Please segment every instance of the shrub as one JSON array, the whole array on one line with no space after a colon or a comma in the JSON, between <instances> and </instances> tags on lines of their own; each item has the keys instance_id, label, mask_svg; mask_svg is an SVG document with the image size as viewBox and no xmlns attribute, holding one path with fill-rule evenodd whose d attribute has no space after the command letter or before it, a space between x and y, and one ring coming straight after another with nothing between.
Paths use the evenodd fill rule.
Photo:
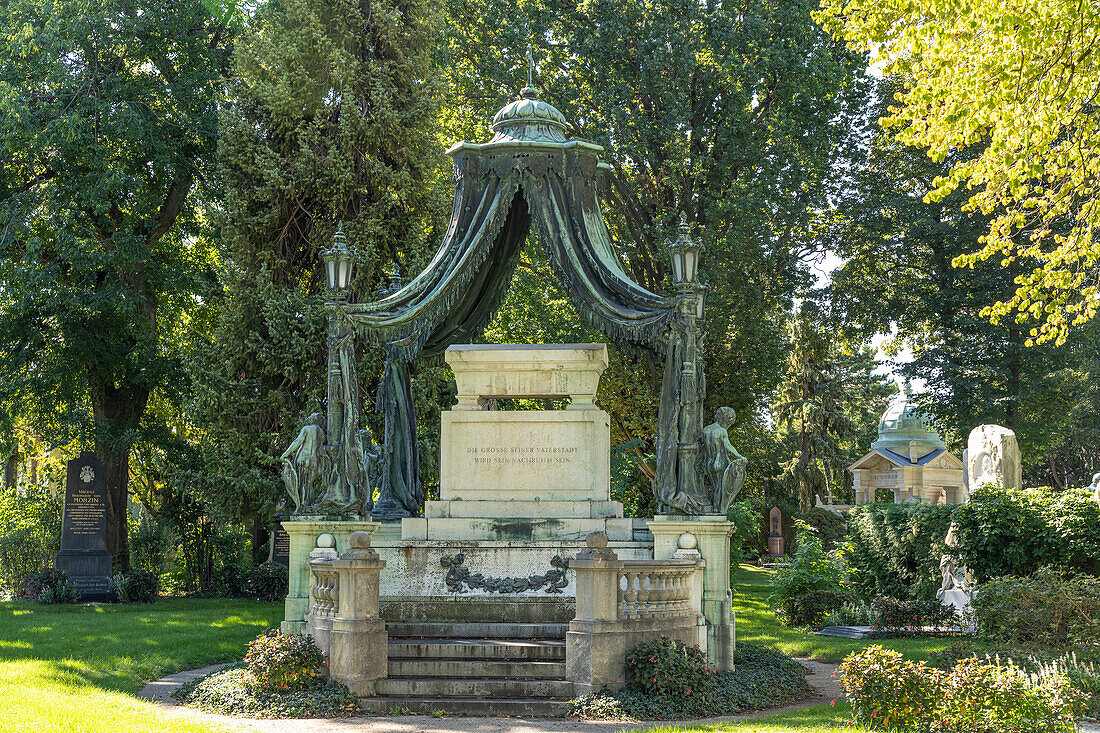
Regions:
<instances>
[{"instance_id":1,"label":"shrub","mask_svg":"<svg viewBox=\"0 0 1100 733\"><path fill-rule=\"evenodd\" d=\"M865 626L870 625L870 606L865 602L859 600L847 602L840 608L829 612L822 617L818 623L820 627L833 626L849 626L860 625Z\"/></svg>"},{"instance_id":2,"label":"shrub","mask_svg":"<svg viewBox=\"0 0 1100 733\"><path fill-rule=\"evenodd\" d=\"M798 546L793 555L780 562L772 578L773 591L771 599L782 614L785 607L793 600L811 593L824 592L844 593L846 589L844 582L846 574L842 549L826 552L819 537L813 529L804 523L799 522Z\"/></svg>"},{"instance_id":3,"label":"shrub","mask_svg":"<svg viewBox=\"0 0 1100 733\"><path fill-rule=\"evenodd\" d=\"M288 593L289 573L288 568L278 563L266 562L255 567L246 575L243 585L244 593L250 597L267 601L279 601L284 599Z\"/></svg>"},{"instance_id":4,"label":"shrub","mask_svg":"<svg viewBox=\"0 0 1100 733\"><path fill-rule=\"evenodd\" d=\"M1015 666L963 659L947 672L904 659L900 653L873 646L849 656L839 667L841 684L851 704L854 719L873 728L915 732L937 731L943 733L1000 733L1004 731L1075 731L1075 716L1083 709L1081 694L1071 687L1066 676L1056 671L1046 674L1029 675Z\"/></svg>"},{"instance_id":5,"label":"shrub","mask_svg":"<svg viewBox=\"0 0 1100 733\"><path fill-rule=\"evenodd\" d=\"M76 587L70 582L68 574L64 571L51 568L30 574L21 581L17 588L17 596L35 601L42 604L59 604L76 603Z\"/></svg>"},{"instance_id":6,"label":"shrub","mask_svg":"<svg viewBox=\"0 0 1100 733\"><path fill-rule=\"evenodd\" d=\"M322 681L325 673L325 663L324 655L314 642L311 636L299 634L282 635L279 631L272 629L262 634L249 644L248 652L244 659L253 680L258 687L271 690L295 690L308 688Z\"/></svg>"},{"instance_id":7,"label":"shrub","mask_svg":"<svg viewBox=\"0 0 1100 733\"><path fill-rule=\"evenodd\" d=\"M811 509L803 515L802 519L807 524L815 529L817 536L821 538L824 549L831 550L844 545L847 529L847 520L842 516L831 511L815 507Z\"/></svg>"},{"instance_id":8,"label":"shrub","mask_svg":"<svg viewBox=\"0 0 1100 733\"><path fill-rule=\"evenodd\" d=\"M15 593L22 579L49 567L60 547L61 501L43 487L28 485L18 488L0 488L0 595L6 592Z\"/></svg>"},{"instance_id":9,"label":"shrub","mask_svg":"<svg viewBox=\"0 0 1100 733\"><path fill-rule=\"evenodd\" d=\"M185 684L172 695L185 704L210 712L255 718L323 718L348 716L359 711L356 699L346 686L335 680L325 680L314 686L303 690L272 690L256 687L244 665L234 665Z\"/></svg>"},{"instance_id":10,"label":"shrub","mask_svg":"<svg viewBox=\"0 0 1100 733\"><path fill-rule=\"evenodd\" d=\"M120 603L146 603L155 601L158 595L159 577L150 571L138 569L115 575L112 580L111 586L115 599Z\"/></svg>"},{"instance_id":11,"label":"shrub","mask_svg":"<svg viewBox=\"0 0 1100 733\"><path fill-rule=\"evenodd\" d=\"M638 644L628 653L625 666L627 682L649 695L670 694L680 696L706 695L709 679L715 671L708 667L705 654L696 646L689 646L666 637Z\"/></svg>"},{"instance_id":12,"label":"shrub","mask_svg":"<svg viewBox=\"0 0 1100 733\"><path fill-rule=\"evenodd\" d=\"M731 714L746 710L767 708L807 697L812 691L805 679L806 669L793 660L773 650L746 643L738 643L735 653L736 672L716 672L708 676L705 694L680 695L676 694L649 694L631 684L616 693L601 693L586 695L572 700L572 715L589 718L677 719Z\"/></svg>"},{"instance_id":13,"label":"shrub","mask_svg":"<svg viewBox=\"0 0 1100 733\"><path fill-rule=\"evenodd\" d=\"M944 551L944 543L955 507L920 504L865 504L854 507L849 513L847 541L850 551L844 556L850 567L855 588L862 597L869 598L880 595L903 599L934 597L941 583L940 561Z\"/></svg>"},{"instance_id":14,"label":"shrub","mask_svg":"<svg viewBox=\"0 0 1100 733\"><path fill-rule=\"evenodd\" d=\"M759 530L763 517L761 513L753 508L749 502L734 502L727 510L727 520L735 525L734 535L731 543L730 564L735 569L742 562L759 557Z\"/></svg>"},{"instance_id":15,"label":"shrub","mask_svg":"<svg viewBox=\"0 0 1100 733\"><path fill-rule=\"evenodd\" d=\"M1001 641L1031 643L1062 647L1074 645L1100 645L1100 579L1085 575L1069 576L1052 568L1043 568L1030 578L1008 577L994 579L979 586L977 595L970 605L974 620L979 632Z\"/></svg>"},{"instance_id":16,"label":"shrub","mask_svg":"<svg viewBox=\"0 0 1100 733\"><path fill-rule=\"evenodd\" d=\"M942 605L938 600L901 600L878 595L872 603L870 609L870 624L875 635L902 636L923 634L926 626L938 630L942 630L958 625L954 607Z\"/></svg>"},{"instance_id":17,"label":"shrub","mask_svg":"<svg viewBox=\"0 0 1100 733\"><path fill-rule=\"evenodd\" d=\"M938 674L924 664L905 660L900 653L874 645L846 657L837 670L841 685L850 703L854 720L870 723L872 727L891 728L904 731L928 731L934 709L940 695Z\"/></svg>"},{"instance_id":18,"label":"shrub","mask_svg":"<svg viewBox=\"0 0 1100 733\"><path fill-rule=\"evenodd\" d=\"M816 626L827 614L838 611L854 600L850 592L833 590L816 590L794 598L784 599L780 602L779 609L780 620L787 626Z\"/></svg>"},{"instance_id":19,"label":"shrub","mask_svg":"<svg viewBox=\"0 0 1100 733\"><path fill-rule=\"evenodd\" d=\"M1071 489L1061 492L1044 489L1008 490L997 486L987 485L974 491L968 503L957 507L954 516L957 525L958 555L981 583L991 578L1007 575L1030 576L1044 565L1096 573L1100 570L1100 509L1086 489Z\"/></svg>"}]
</instances>

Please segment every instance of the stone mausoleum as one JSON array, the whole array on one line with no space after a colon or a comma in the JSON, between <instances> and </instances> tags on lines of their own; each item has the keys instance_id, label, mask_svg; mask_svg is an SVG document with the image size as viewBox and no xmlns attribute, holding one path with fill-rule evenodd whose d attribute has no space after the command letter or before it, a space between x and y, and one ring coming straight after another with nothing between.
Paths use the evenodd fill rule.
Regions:
<instances>
[{"instance_id":1,"label":"stone mausoleum","mask_svg":"<svg viewBox=\"0 0 1100 733\"><path fill-rule=\"evenodd\" d=\"M598 196L608 171L595 144L566 137L569 126L561 112L540 99L530 80L519 98L494 116L492 141L454 145L455 201L450 225L429 268L375 302L349 302L353 259L339 227L324 258L330 296L327 412L311 414L283 455L283 476L294 511L282 524L290 538L290 580L282 631L311 633L329 657L330 671L370 707L494 714L566 713L574 695L622 687L627 650L640 642L666 636L701 647L717 669L732 670L735 637L729 577L730 541L734 528L723 513L743 485L746 462L727 439L734 411L720 407L709 426L702 416L706 385L699 343L705 288L697 279L700 250L684 217L669 248L676 295L657 295L636 284L624 271L603 218ZM600 376L609 363L606 344L473 345L506 293L527 235L534 230L555 274L579 311L614 343L649 352L663 368L653 490L660 510L653 518L628 518L610 495L610 418L595 402ZM441 414L439 498L426 501L420 479L417 418L411 385L416 360L443 357L456 375L457 403ZM375 404L385 427L377 436L361 426L356 338L377 343L386 360ZM513 400L542 400L541 410L497 409Z\"/></svg>"},{"instance_id":2,"label":"stone mausoleum","mask_svg":"<svg viewBox=\"0 0 1100 733\"><path fill-rule=\"evenodd\" d=\"M872 443L870 451L848 468L852 473L856 504L874 502L879 491L891 492L896 503L922 501L933 504L951 504L966 503L968 496L965 488L963 462L948 451L941 435L936 431L929 418L918 406L911 402L904 386L880 419L878 430L878 439Z\"/></svg>"}]
</instances>

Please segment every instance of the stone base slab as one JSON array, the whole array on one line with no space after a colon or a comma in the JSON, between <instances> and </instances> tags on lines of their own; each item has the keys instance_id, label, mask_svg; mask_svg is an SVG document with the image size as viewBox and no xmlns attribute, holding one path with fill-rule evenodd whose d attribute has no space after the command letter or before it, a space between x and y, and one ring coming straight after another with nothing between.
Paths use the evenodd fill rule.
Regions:
<instances>
[{"instance_id":1,"label":"stone base slab","mask_svg":"<svg viewBox=\"0 0 1100 733\"><path fill-rule=\"evenodd\" d=\"M632 541L633 523L631 519L619 518L541 518L498 517L494 518L407 518L402 521L402 540L462 540L525 541L556 540L583 541L591 532L604 531L611 541Z\"/></svg>"},{"instance_id":2,"label":"stone base slab","mask_svg":"<svg viewBox=\"0 0 1100 733\"><path fill-rule=\"evenodd\" d=\"M424 518L512 518L516 517L533 518L622 518L624 513L622 503L615 501L603 501L527 500L518 499L514 500L425 501Z\"/></svg>"},{"instance_id":3,"label":"stone base slab","mask_svg":"<svg viewBox=\"0 0 1100 733\"><path fill-rule=\"evenodd\" d=\"M481 635L489 638L500 633L491 626L495 624L567 624L575 617L575 600L571 597L527 597L523 595L500 595L458 598L451 594L439 596L382 596L380 600L382 617L387 621L407 625L419 622L435 624L452 622L469 626L476 623L486 627Z\"/></svg>"}]
</instances>

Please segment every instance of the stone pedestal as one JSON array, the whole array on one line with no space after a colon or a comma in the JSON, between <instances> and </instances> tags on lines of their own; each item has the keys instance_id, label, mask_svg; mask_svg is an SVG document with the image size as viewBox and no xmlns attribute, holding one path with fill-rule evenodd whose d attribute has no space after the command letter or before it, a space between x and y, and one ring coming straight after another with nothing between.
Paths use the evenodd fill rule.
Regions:
<instances>
[{"instance_id":1,"label":"stone pedestal","mask_svg":"<svg viewBox=\"0 0 1100 733\"><path fill-rule=\"evenodd\" d=\"M369 533L358 531L351 534L348 541L350 548L330 563L339 576L338 609L336 617L332 619L329 648L329 670L332 677L344 683L358 698L375 694L375 681L387 677L388 657L388 638L385 624L380 615L379 593L381 571L386 565L370 547Z\"/></svg>"},{"instance_id":2,"label":"stone pedestal","mask_svg":"<svg viewBox=\"0 0 1100 733\"><path fill-rule=\"evenodd\" d=\"M317 539L323 534L331 534L334 539L334 549L338 553L348 548L348 539L353 532L360 531L372 533L380 526L377 522L357 520L345 520L320 517L305 517L283 521L282 526L289 536L289 581L288 594L285 600L284 620L279 627L284 634L302 632L309 603L310 573L308 563L311 553L317 546Z\"/></svg>"},{"instance_id":3,"label":"stone pedestal","mask_svg":"<svg viewBox=\"0 0 1100 733\"><path fill-rule=\"evenodd\" d=\"M708 625L708 658L718 670L730 670L734 669L735 620L732 608L732 594L730 584L730 541L735 525L727 521L725 515L686 516L682 515L657 515L647 524L654 536L654 560L672 559L681 545L680 535L687 533L696 538L698 550L705 562L702 609Z\"/></svg>"},{"instance_id":4,"label":"stone pedestal","mask_svg":"<svg viewBox=\"0 0 1100 733\"><path fill-rule=\"evenodd\" d=\"M997 425L985 424L974 428L968 436L967 451L967 486L972 491L986 484L994 484L1013 490L1022 488L1021 457L1015 433L1010 429Z\"/></svg>"}]
</instances>

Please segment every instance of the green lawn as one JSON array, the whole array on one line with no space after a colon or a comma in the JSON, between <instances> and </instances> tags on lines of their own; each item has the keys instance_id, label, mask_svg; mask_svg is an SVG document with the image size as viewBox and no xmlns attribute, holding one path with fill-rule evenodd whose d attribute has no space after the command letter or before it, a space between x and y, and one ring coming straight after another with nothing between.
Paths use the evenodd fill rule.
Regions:
<instances>
[{"instance_id":1,"label":"green lawn","mask_svg":"<svg viewBox=\"0 0 1100 733\"><path fill-rule=\"evenodd\" d=\"M864 729L849 724L847 704L838 701L835 707L825 704L793 712L779 714L758 720L733 723L723 723L701 726L671 726L646 729L646 733L723 733L728 731L738 733L834 733L838 730L856 731Z\"/></svg>"},{"instance_id":2,"label":"green lawn","mask_svg":"<svg viewBox=\"0 0 1100 733\"><path fill-rule=\"evenodd\" d=\"M805 657L828 662L840 662L850 653L864 648L872 643L901 652L907 657L918 661L927 659L929 655L948 647L954 641L949 638L924 638L857 640L818 636L807 632L782 626L775 617L768 602L771 591L769 570L743 565L734 575L734 601L737 640L751 642L776 648L790 656Z\"/></svg>"},{"instance_id":3,"label":"green lawn","mask_svg":"<svg viewBox=\"0 0 1100 733\"><path fill-rule=\"evenodd\" d=\"M101 605L45 606L24 602L0 602L0 731L62 731L66 732L167 731L174 733L203 733L217 729L168 717L155 706L130 697L146 683L170 673L242 658L248 642L263 630L277 624L282 616L282 604L220 599L166 599L150 605L128 606Z\"/></svg>"}]
</instances>

